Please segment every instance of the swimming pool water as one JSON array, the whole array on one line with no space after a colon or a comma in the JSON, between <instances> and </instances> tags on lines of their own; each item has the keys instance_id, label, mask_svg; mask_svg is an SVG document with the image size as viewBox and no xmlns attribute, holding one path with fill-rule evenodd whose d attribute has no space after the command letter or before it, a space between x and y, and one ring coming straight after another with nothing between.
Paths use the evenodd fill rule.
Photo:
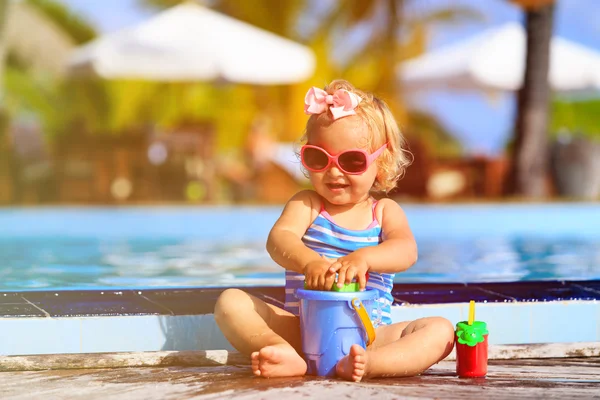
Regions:
<instances>
[{"instance_id":1,"label":"swimming pool water","mask_svg":"<svg viewBox=\"0 0 600 400\"><path fill-rule=\"evenodd\" d=\"M0 210L0 290L73 289L268 285L282 285L284 281L283 269L273 262L263 248L269 229L281 211L281 207L149 207L145 208L94 208L8 209ZM406 206L405 210L419 244L419 261L410 270L396 275L396 282L485 282L553 279L583 280L600 278L600 234L596 228L600 222L600 205L567 205Z\"/></svg>"}]
</instances>

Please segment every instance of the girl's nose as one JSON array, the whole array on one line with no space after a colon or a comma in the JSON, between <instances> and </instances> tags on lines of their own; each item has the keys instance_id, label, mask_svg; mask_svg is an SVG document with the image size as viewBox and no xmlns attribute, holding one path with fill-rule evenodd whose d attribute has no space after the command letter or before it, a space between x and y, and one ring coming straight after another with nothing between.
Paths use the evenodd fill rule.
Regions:
<instances>
[{"instance_id":1,"label":"girl's nose","mask_svg":"<svg viewBox=\"0 0 600 400\"><path fill-rule=\"evenodd\" d=\"M343 173L335 163L332 163L331 167L327 170L327 173L330 175L335 176L339 176L343 175Z\"/></svg>"}]
</instances>

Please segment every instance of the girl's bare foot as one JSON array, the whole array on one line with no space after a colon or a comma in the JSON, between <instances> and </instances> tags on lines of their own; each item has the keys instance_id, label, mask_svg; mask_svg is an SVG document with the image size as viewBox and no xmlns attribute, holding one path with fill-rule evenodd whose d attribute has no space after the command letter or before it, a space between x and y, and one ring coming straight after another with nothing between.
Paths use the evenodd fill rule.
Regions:
<instances>
[{"instance_id":1,"label":"girl's bare foot","mask_svg":"<svg viewBox=\"0 0 600 400\"><path fill-rule=\"evenodd\" d=\"M254 375L267 378L276 377L282 377L301 376L306 375L307 365L303 358L290 345L279 345L267 346L258 351L251 354L252 370Z\"/></svg>"},{"instance_id":2,"label":"girl's bare foot","mask_svg":"<svg viewBox=\"0 0 600 400\"><path fill-rule=\"evenodd\" d=\"M350 354L341 359L336 366L336 372L338 376L346 380L357 382L361 381L362 378L366 376L367 360L367 354L365 349L357 344L353 344L350 349Z\"/></svg>"}]
</instances>

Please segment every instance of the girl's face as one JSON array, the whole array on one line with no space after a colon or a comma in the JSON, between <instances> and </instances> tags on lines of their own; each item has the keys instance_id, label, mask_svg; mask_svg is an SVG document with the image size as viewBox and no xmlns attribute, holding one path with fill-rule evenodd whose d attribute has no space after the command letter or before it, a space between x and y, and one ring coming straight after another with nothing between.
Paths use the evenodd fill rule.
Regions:
<instances>
[{"instance_id":1,"label":"girl's face","mask_svg":"<svg viewBox=\"0 0 600 400\"><path fill-rule=\"evenodd\" d=\"M361 203L369 198L369 192L372 187L378 172L377 162L373 162L364 173L357 175L346 174L333 163L325 170L318 172L309 171L309 178L317 193L330 203L336 205L345 205ZM341 118L329 124L320 123L318 119L311 123L307 132L307 144L320 147L333 156L352 149L364 149L370 154L370 149L366 149L370 133L360 118L353 116Z\"/></svg>"}]
</instances>

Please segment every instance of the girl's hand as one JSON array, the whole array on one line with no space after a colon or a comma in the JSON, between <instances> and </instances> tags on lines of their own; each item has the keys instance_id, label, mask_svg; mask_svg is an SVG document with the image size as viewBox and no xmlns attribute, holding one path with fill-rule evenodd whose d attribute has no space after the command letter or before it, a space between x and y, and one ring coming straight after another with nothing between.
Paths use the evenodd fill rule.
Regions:
<instances>
[{"instance_id":1,"label":"girl's hand","mask_svg":"<svg viewBox=\"0 0 600 400\"><path fill-rule=\"evenodd\" d=\"M341 288L346 284L351 283L355 278L358 281L360 290L366 290L366 275L369 269L369 267L365 259L355 252L340 258L330 266L329 272L335 275L336 271L338 275L337 286Z\"/></svg>"},{"instance_id":2,"label":"girl's hand","mask_svg":"<svg viewBox=\"0 0 600 400\"><path fill-rule=\"evenodd\" d=\"M306 289L315 290L319 290L330 291L335 280L335 272L331 272L330 268L332 264L333 260L323 257L322 259L310 262L304 267L305 283Z\"/></svg>"}]
</instances>

